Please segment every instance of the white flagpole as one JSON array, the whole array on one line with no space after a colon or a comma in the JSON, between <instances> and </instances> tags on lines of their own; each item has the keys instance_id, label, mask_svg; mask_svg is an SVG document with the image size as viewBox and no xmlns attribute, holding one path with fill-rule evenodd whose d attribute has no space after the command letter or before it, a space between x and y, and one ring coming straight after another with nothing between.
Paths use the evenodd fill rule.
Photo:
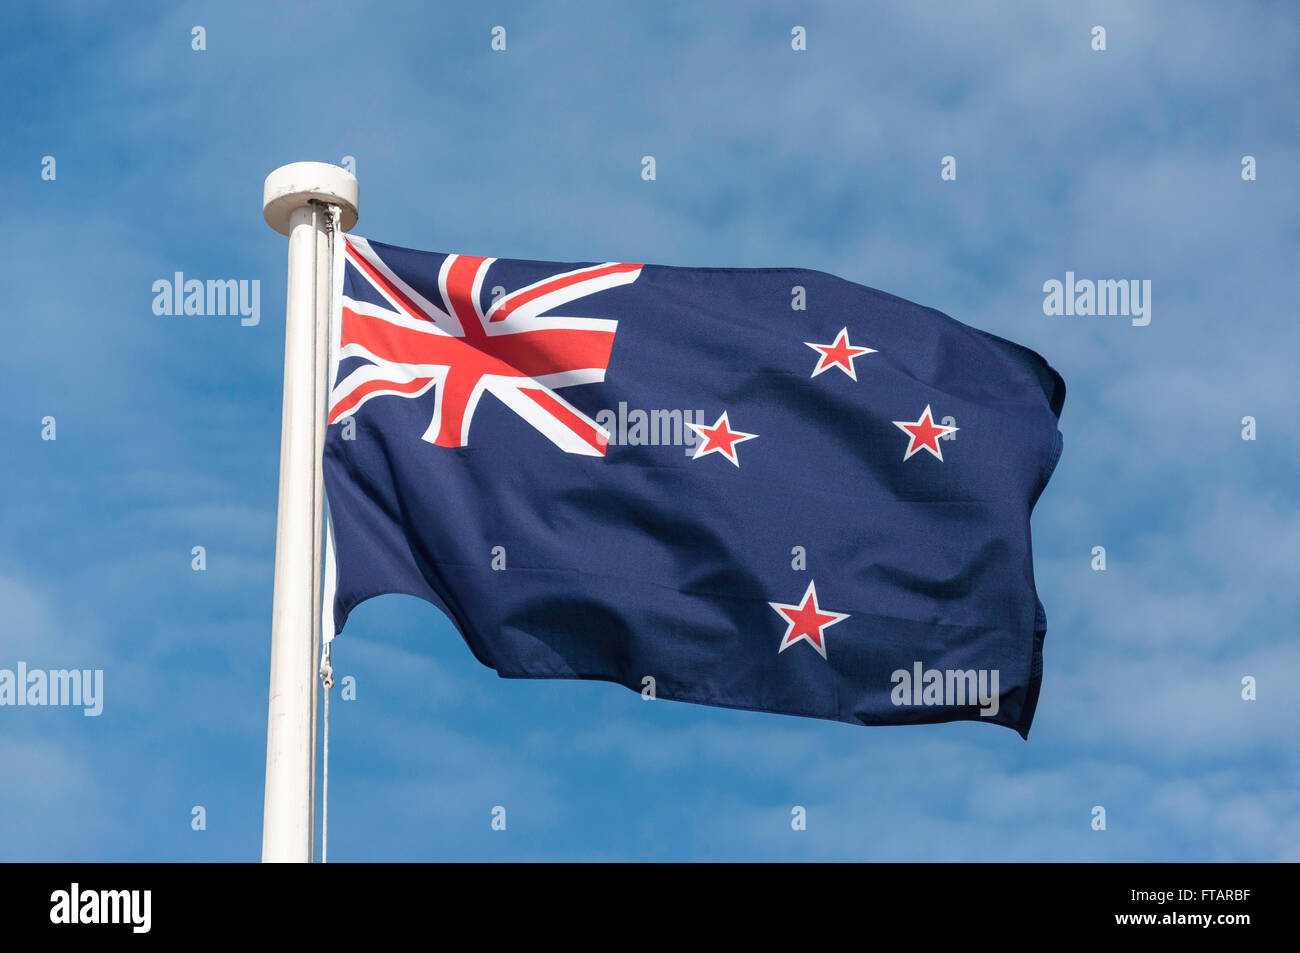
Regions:
<instances>
[{"instance_id":1,"label":"white flagpole","mask_svg":"<svg viewBox=\"0 0 1300 953\"><path fill-rule=\"evenodd\" d=\"M329 308L332 270L329 255L329 205L339 208L342 232L350 231L358 219L358 183L345 169L324 163L300 162L279 167L267 177L264 187L264 217L269 225L289 238L283 406L271 642L271 654L262 858L263 862L311 862L314 844L315 718L323 505L321 471L327 387Z\"/></svg>"}]
</instances>

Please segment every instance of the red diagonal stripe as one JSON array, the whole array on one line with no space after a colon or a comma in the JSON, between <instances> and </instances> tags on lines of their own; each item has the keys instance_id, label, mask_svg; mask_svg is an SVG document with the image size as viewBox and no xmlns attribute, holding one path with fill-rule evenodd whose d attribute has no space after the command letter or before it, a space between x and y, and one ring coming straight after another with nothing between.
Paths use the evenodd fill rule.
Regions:
<instances>
[{"instance_id":1,"label":"red diagonal stripe","mask_svg":"<svg viewBox=\"0 0 1300 953\"><path fill-rule=\"evenodd\" d=\"M603 456L606 452L607 441L604 434L557 400L550 392L542 389L520 388L521 392L529 397L553 417L595 449Z\"/></svg>"},{"instance_id":2,"label":"red diagonal stripe","mask_svg":"<svg viewBox=\"0 0 1300 953\"><path fill-rule=\"evenodd\" d=\"M520 306L559 289L581 282L613 274L631 272L641 268L641 264L618 263L578 274L566 276L545 282L530 290L518 292L492 314L490 322L496 322L504 319Z\"/></svg>"},{"instance_id":3,"label":"red diagonal stripe","mask_svg":"<svg viewBox=\"0 0 1300 953\"><path fill-rule=\"evenodd\" d=\"M349 256L352 260L372 282L399 302L408 312L410 316L433 322L433 318L423 311L414 301L392 284L358 252L350 241L346 247Z\"/></svg>"},{"instance_id":4,"label":"red diagonal stripe","mask_svg":"<svg viewBox=\"0 0 1300 953\"><path fill-rule=\"evenodd\" d=\"M333 424L343 417L348 416L361 400L371 393L382 390L408 395L416 393L431 381L432 377L424 377L401 383L382 379L369 382L351 391L337 406L329 418L329 423Z\"/></svg>"}]
</instances>

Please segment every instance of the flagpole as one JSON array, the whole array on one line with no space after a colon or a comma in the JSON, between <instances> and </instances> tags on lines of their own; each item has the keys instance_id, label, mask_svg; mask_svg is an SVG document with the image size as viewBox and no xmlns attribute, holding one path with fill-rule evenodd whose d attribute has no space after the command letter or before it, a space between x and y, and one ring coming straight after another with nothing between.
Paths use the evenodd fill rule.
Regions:
<instances>
[{"instance_id":1,"label":"flagpole","mask_svg":"<svg viewBox=\"0 0 1300 953\"><path fill-rule=\"evenodd\" d=\"M330 287L330 205L338 208L342 231L349 231L357 223L358 183L345 169L324 163L299 161L273 170L264 184L264 218L273 229L289 237L283 401L273 600L262 858L263 862L311 862L314 845L315 718L323 502L321 462L325 424Z\"/></svg>"}]
</instances>

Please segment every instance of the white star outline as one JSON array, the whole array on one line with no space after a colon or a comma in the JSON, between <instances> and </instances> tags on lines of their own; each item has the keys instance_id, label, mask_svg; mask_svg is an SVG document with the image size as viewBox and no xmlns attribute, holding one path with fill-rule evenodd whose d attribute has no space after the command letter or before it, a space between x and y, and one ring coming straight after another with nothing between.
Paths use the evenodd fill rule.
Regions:
<instances>
[{"instance_id":1,"label":"white star outline","mask_svg":"<svg viewBox=\"0 0 1300 953\"><path fill-rule=\"evenodd\" d=\"M779 654L801 641L805 641L826 660L827 656L825 645L825 629L850 617L849 613L839 613L823 608L818 604L814 581L810 580L809 584L799 604L793 605L769 602L769 606L788 624L778 651ZM823 642L820 646L810 638L807 633L801 633L794 639L790 638L797 623L788 617L782 610L802 611L808 602L811 595L812 611L820 615L833 616L830 620L817 626Z\"/></svg>"}]
</instances>

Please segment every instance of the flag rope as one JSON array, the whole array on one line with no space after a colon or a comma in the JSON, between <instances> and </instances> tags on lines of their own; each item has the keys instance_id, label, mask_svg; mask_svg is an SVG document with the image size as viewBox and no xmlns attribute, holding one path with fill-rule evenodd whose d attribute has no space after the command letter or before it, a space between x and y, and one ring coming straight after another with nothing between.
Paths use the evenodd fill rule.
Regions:
<instances>
[{"instance_id":1,"label":"flag rope","mask_svg":"<svg viewBox=\"0 0 1300 953\"><path fill-rule=\"evenodd\" d=\"M319 676L323 690L322 743L321 857L321 863L327 863L330 703L331 690L334 685L331 650L334 633L333 628L334 567L333 546L327 516L325 522L325 558L315 563L319 567L324 563L324 581L321 604L317 616L321 645ZM341 224L341 208L328 203L325 207L330 269L327 327L326 362L327 378L333 371L334 313L334 279L335 239ZM323 446L316 448L318 460L323 458ZM323 383L328 394L331 382L328 378ZM329 632L327 637L325 630L325 618L329 618ZM316 386L321 386L323 382L316 380ZM325 407L328 415L328 395Z\"/></svg>"},{"instance_id":2,"label":"flag rope","mask_svg":"<svg viewBox=\"0 0 1300 953\"><path fill-rule=\"evenodd\" d=\"M333 684L333 673L328 657L322 663L320 676L324 692L323 723L322 799L321 822L321 863L327 863L328 803L329 747L329 731L330 697Z\"/></svg>"}]
</instances>

